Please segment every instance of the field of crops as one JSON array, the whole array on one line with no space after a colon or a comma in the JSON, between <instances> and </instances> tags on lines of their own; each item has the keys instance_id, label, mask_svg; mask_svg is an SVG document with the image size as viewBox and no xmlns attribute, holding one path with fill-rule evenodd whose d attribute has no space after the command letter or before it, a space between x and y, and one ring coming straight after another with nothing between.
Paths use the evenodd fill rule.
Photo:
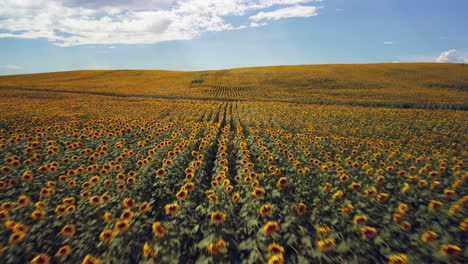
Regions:
<instances>
[{"instance_id":1,"label":"field of crops","mask_svg":"<svg viewBox=\"0 0 468 264\"><path fill-rule=\"evenodd\" d=\"M468 259L468 169L468 116L466 111L392 108L333 104L303 104L281 101L233 100L249 92L249 84L241 79L225 84L222 92L212 97L227 97L231 100L167 99L5 89L0 90L0 263L299 263L466 263ZM226 80L220 77L215 81L195 81L190 84L209 93ZM467 92L457 89L461 103Z\"/></svg>"}]
</instances>

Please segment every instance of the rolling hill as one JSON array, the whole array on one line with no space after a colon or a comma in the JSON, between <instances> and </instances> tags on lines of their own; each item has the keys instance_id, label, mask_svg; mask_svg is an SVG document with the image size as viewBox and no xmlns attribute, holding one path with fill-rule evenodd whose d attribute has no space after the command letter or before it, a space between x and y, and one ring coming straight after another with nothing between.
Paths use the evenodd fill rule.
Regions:
<instances>
[{"instance_id":1,"label":"rolling hill","mask_svg":"<svg viewBox=\"0 0 468 264\"><path fill-rule=\"evenodd\" d=\"M4 76L0 76L0 88L5 89L17 89L87 93L106 95L155 97L160 98L209 99L289 102L301 103L344 104L402 107L467 109L468 95L468 64L416 63L388 63L382 64L305 65L288 66L253 67L207 71L120 70L88 70Z\"/></svg>"}]
</instances>

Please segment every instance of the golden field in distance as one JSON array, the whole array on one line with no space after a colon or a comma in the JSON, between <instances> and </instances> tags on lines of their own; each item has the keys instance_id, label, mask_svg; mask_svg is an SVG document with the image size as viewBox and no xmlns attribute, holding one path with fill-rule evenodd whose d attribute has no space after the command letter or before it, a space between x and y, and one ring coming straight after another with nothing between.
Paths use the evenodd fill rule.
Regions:
<instances>
[{"instance_id":1,"label":"golden field in distance","mask_svg":"<svg viewBox=\"0 0 468 264\"><path fill-rule=\"evenodd\" d=\"M435 108L466 109L468 98L468 66L464 64L420 63L389 63L385 64L307 65L241 68L224 70L183 72L177 71L143 70L124 70L102 71L96 70L61 72L7 76L0 76L0 87L14 87L18 88L69 91L111 95L142 96L161 98L211 99L291 102L299 103L344 104L414 108Z\"/></svg>"}]
</instances>

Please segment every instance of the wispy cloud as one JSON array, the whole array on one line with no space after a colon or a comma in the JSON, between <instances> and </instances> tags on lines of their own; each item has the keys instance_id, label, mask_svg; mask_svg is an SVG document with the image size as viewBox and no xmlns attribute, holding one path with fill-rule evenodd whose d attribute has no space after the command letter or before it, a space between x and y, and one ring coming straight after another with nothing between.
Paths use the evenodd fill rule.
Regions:
<instances>
[{"instance_id":1,"label":"wispy cloud","mask_svg":"<svg viewBox=\"0 0 468 264\"><path fill-rule=\"evenodd\" d=\"M12 71L21 69L21 67L16 65L8 64L4 65L0 65L0 69L7 70L8 70Z\"/></svg>"},{"instance_id":2,"label":"wispy cloud","mask_svg":"<svg viewBox=\"0 0 468 264\"><path fill-rule=\"evenodd\" d=\"M318 15L317 11L317 7L313 6L302 6L299 5L295 6L283 8L268 12L259 12L259 13L249 18L255 21L256 21L264 19L272 20L271 19L275 20L294 17L309 17Z\"/></svg>"},{"instance_id":3,"label":"wispy cloud","mask_svg":"<svg viewBox=\"0 0 468 264\"><path fill-rule=\"evenodd\" d=\"M435 59L436 62L455 63L468 63L468 56L467 54L463 54L459 52L455 49L451 49L446 51L441 52L439 56Z\"/></svg>"},{"instance_id":4,"label":"wispy cloud","mask_svg":"<svg viewBox=\"0 0 468 264\"><path fill-rule=\"evenodd\" d=\"M394 43L391 41L385 41L384 44L387 45L391 45Z\"/></svg>"},{"instance_id":5,"label":"wispy cloud","mask_svg":"<svg viewBox=\"0 0 468 264\"><path fill-rule=\"evenodd\" d=\"M213 31L238 30L249 27L265 26L255 22L262 19L280 19L292 17L308 17L317 15L317 7L309 5L322 0L21 0L2 0L0 4L0 28L2 32L0 38L45 38L57 45L68 46L87 44L131 44L154 43L170 40L185 40L195 38L204 32ZM244 16L246 21L240 25L233 25L225 20L230 16ZM245 16L247 12L258 12L249 18Z\"/></svg>"}]
</instances>

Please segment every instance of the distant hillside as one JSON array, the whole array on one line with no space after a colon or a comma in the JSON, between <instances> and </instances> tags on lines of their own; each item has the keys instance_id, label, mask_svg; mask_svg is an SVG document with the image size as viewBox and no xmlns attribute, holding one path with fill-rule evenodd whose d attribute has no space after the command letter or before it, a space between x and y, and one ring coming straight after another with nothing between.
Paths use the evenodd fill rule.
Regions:
<instances>
[{"instance_id":1,"label":"distant hillside","mask_svg":"<svg viewBox=\"0 0 468 264\"><path fill-rule=\"evenodd\" d=\"M213 99L280 101L307 103L377 105L403 107L420 107L466 109L468 102L468 64L418 63L389 63L387 64L306 65L241 68L211 71L194 71L190 72L151 70L114 70L110 71L98 70L76 71L20 75L0 76L0 87L30 89L68 91L89 93L170 98Z\"/></svg>"}]
</instances>

